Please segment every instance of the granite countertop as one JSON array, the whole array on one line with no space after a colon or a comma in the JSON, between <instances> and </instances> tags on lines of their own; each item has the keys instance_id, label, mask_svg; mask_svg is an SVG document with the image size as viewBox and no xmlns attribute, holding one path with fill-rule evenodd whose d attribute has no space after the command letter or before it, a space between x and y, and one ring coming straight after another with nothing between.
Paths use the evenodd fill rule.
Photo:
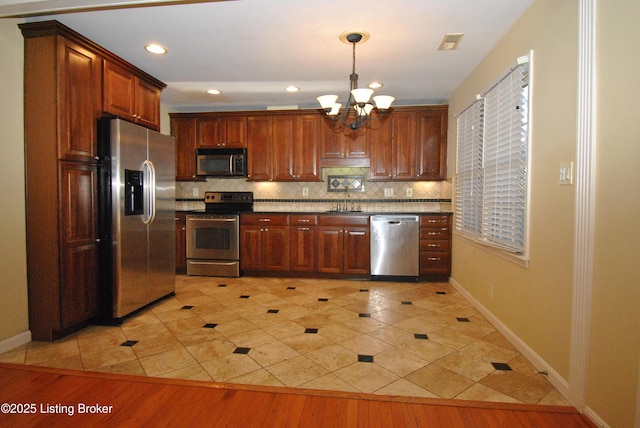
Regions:
<instances>
[{"instance_id":1,"label":"granite countertop","mask_svg":"<svg viewBox=\"0 0 640 428\"><path fill-rule=\"evenodd\" d=\"M392 211L388 212L352 211L254 211L252 212L244 212L240 214L274 215L278 214L289 215L364 215L368 216L379 215L450 215L453 213L449 211L397 211L399 212ZM220 214L218 213L211 213L201 209L183 210L177 209L175 212L187 214Z\"/></svg>"}]
</instances>

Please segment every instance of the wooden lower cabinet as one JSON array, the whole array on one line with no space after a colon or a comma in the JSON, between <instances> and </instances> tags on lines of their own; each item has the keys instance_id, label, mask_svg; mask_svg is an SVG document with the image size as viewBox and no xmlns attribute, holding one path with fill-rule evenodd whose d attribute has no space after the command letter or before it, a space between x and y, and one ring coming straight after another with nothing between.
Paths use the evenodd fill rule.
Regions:
<instances>
[{"instance_id":1,"label":"wooden lower cabinet","mask_svg":"<svg viewBox=\"0 0 640 428\"><path fill-rule=\"evenodd\" d=\"M451 215L447 214L441 215L424 215L420 217L420 276L426 279L440 279L445 280L450 276L451 270Z\"/></svg>"},{"instance_id":2,"label":"wooden lower cabinet","mask_svg":"<svg viewBox=\"0 0 640 428\"><path fill-rule=\"evenodd\" d=\"M175 228L176 236L176 262L175 260L176 273L186 273L187 266L186 249L186 214L184 213L176 212L175 219L176 224Z\"/></svg>"},{"instance_id":3,"label":"wooden lower cabinet","mask_svg":"<svg viewBox=\"0 0 640 428\"><path fill-rule=\"evenodd\" d=\"M290 222L289 234L290 238L290 269L294 272L317 272L317 246L318 239L317 216L313 215L291 215L289 220Z\"/></svg>"},{"instance_id":4,"label":"wooden lower cabinet","mask_svg":"<svg viewBox=\"0 0 640 428\"><path fill-rule=\"evenodd\" d=\"M370 245L369 216L348 216L327 215L319 217L318 240L318 272L329 273L360 274L370 274Z\"/></svg>"},{"instance_id":5,"label":"wooden lower cabinet","mask_svg":"<svg viewBox=\"0 0 640 428\"><path fill-rule=\"evenodd\" d=\"M248 214L241 216L240 227L240 250L241 270L289 271L289 238L288 215L270 215Z\"/></svg>"}]
</instances>

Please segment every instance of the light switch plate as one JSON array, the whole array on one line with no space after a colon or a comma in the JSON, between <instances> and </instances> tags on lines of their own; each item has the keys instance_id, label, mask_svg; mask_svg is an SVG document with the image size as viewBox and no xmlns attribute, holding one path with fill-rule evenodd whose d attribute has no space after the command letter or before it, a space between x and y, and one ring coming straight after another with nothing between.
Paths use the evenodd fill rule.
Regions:
<instances>
[{"instance_id":1,"label":"light switch plate","mask_svg":"<svg viewBox=\"0 0 640 428\"><path fill-rule=\"evenodd\" d=\"M573 184L573 162L564 162L560 164L559 179L559 185L569 185Z\"/></svg>"},{"instance_id":2,"label":"light switch plate","mask_svg":"<svg viewBox=\"0 0 640 428\"><path fill-rule=\"evenodd\" d=\"M413 189L411 188L407 188L406 191L406 197L413 197Z\"/></svg>"},{"instance_id":3,"label":"light switch plate","mask_svg":"<svg viewBox=\"0 0 640 428\"><path fill-rule=\"evenodd\" d=\"M302 196L308 196L309 192L309 188L307 187L303 187L302 190Z\"/></svg>"}]
</instances>

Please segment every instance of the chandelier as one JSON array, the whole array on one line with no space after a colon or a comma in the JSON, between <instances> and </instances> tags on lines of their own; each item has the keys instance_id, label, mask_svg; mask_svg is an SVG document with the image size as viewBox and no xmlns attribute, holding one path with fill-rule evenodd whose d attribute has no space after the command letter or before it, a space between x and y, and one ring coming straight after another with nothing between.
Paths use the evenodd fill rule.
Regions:
<instances>
[{"instance_id":1,"label":"chandelier","mask_svg":"<svg viewBox=\"0 0 640 428\"><path fill-rule=\"evenodd\" d=\"M350 76L350 93L345 107L340 114L342 103L337 103L338 95L324 95L316 98L327 115L335 120L340 119L343 124L350 129L355 130L362 126L366 125L373 115L379 116L387 111L390 107L395 98L391 96L383 95L378 95L373 97L374 105L370 103L370 99L374 91L368 88L358 88L358 76L355 71L356 57L356 44L365 42L369 38L369 34L365 32L347 32L340 35L340 38L343 42L352 44L352 72Z\"/></svg>"}]
</instances>

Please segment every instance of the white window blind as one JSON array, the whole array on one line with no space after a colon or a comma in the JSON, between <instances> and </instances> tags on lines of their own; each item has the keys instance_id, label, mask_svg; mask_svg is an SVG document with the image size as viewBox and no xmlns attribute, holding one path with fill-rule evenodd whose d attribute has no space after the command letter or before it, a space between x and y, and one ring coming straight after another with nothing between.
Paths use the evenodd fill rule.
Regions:
<instances>
[{"instance_id":1,"label":"white window blind","mask_svg":"<svg viewBox=\"0 0 640 428\"><path fill-rule=\"evenodd\" d=\"M456 164L457 177L456 184L456 226L458 230L473 237L481 238L482 230L483 183L483 132L484 100L477 100L458 117L457 124L458 146Z\"/></svg>"},{"instance_id":2,"label":"white window blind","mask_svg":"<svg viewBox=\"0 0 640 428\"><path fill-rule=\"evenodd\" d=\"M482 242L520 254L525 252L526 246L528 159L529 61L521 62L483 96L459 115L457 121L458 135L456 195L456 230Z\"/></svg>"}]
</instances>

